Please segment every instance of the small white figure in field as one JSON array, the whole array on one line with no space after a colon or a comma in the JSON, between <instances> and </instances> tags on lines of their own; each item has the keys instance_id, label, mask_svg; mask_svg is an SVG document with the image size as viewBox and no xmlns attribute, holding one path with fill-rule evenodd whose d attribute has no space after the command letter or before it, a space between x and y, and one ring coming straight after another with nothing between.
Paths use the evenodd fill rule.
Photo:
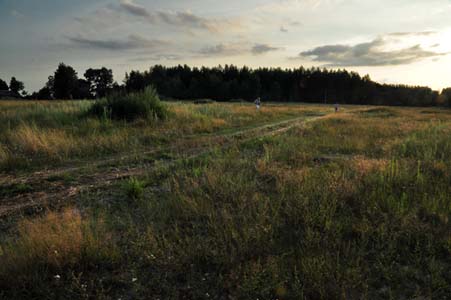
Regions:
<instances>
[{"instance_id":1,"label":"small white figure in field","mask_svg":"<svg viewBox=\"0 0 451 300\"><path fill-rule=\"evenodd\" d=\"M254 102L256 106L257 112L259 110L261 105L261 100L259 96Z\"/></svg>"},{"instance_id":2,"label":"small white figure in field","mask_svg":"<svg viewBox=\"0 0 451 300\"><path fill-rule=\"evenodd\" d=\"M337 102L335 105L335 112L338 112L339 110L339 105Z\"/></svg>"}]
</instances>

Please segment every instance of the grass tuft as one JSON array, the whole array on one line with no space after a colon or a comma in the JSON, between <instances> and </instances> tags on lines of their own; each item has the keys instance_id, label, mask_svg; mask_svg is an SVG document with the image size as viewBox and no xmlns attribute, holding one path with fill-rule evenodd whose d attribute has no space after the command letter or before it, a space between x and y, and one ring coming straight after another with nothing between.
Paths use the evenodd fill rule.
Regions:
<instances>
[{"instance_id":1,"label":"grass tuft","mask_svg":"<svg viewBox=\"0 0 451 300\"><path fill-rule=\"evenodd\" d=\"M143 198L145 185L143 181L140 180L133 177L127 180L122 184L122 188L129 199L134 200L138 200Z\"/></svg>"}]
</instances>

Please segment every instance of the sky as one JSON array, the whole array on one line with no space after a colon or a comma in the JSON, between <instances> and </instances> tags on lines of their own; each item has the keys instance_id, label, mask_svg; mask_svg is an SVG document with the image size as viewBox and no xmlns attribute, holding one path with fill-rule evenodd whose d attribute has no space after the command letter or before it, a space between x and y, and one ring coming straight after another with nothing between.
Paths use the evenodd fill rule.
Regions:
<instances>
[{"instance_id":1,"label":"sky","mask_svg":"<svg viewBox=\"0 0 451 300\"><path fill-rule=\"evenodd\" d=\"M7 81L13 76L24 82L27 91L32 92L42 87L61 61L74 67L81 78L86 69L104 66L113 69L116 81L122 82L125 74L131 70L146 70L156 63L171 66L181 64L193 66L211 66L234 64L239 66L296 68L301 66L308 67L323 67L356 71L363 75L368 74L377 82L429 86L437 90L451 86L451 0L199 0L0 0L0 78Z\"/></svg>"}]
</instances>

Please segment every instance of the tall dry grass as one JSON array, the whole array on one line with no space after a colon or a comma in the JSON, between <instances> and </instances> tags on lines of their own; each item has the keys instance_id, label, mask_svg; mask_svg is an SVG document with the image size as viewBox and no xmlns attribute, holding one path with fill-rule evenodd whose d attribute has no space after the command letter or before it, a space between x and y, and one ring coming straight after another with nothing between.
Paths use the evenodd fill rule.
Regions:
<instances>
[{"instance_id":1,"label":"tall dry grass","mask_svg":"<svg viewBox=\"0 0 451 300\"><path fill-rule=\"evenodd\" d=\"M32 219L26 219L18 223L18 231L16 237L1 244L0 286L28 286L37 281L45 280L45 276L64 274L67 269L77 269L81 271L96 265L109 264L113 263L118 257L117 247L102 218L84 218L77 209L68 208L61 212L49 212L45 216Z\"/></svg>"}]
</instances>

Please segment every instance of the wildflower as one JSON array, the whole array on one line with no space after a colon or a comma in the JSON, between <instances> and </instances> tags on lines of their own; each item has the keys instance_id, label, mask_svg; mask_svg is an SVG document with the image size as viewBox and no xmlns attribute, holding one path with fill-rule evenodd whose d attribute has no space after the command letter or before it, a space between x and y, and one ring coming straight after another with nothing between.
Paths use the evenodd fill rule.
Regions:
<instances>
[{"instance_id":1,"label":"wildflower","mask_svg":"<svg viewBox=\"0 0 451 300\"><path fill-rule=\"evenodd\" d=\"M135 278L134 276L132 279L132 282L136 282L137 280L136 276Z\"/></svg>"},{"instance_id":2,"label":"wildflower","mask_svg":"<svg viewBox=\"0 0 451 300\"><path fill-rule=\"evenodd\" d=\"M57 275L54 276L55 279L58 280L62 277L61 276L57 274Z\"/></svg>"}]
</instances>

